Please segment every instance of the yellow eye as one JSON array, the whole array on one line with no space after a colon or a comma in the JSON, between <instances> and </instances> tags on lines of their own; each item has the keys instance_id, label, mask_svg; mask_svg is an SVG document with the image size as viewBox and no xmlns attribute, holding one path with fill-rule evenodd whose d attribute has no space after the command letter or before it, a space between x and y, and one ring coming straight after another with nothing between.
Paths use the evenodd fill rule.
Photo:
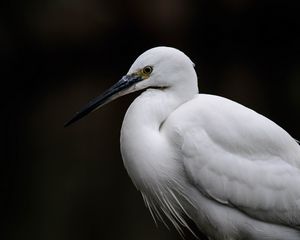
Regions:
<instances>
[{"instance_id":1,"label":"yellow eye","mask_svg":"<svg viewBox=\"0 0 300 240\"><path fill-rule=\"evenodd\" d=\"M152 73L153 69L153 67L149 66L145 66L147 67L144 67L142 71L143 71L143 74L148 75L150 75Z\"/></svg>"}]
</instances>

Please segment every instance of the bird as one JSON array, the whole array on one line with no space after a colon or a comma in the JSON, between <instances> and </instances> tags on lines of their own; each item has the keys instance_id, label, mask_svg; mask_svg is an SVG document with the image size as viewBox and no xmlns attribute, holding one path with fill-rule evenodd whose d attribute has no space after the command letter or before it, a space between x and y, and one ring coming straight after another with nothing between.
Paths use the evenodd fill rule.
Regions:
<instances>
[{"instance_id":1,"label":"bird","mask_svg":"<svg viewBox=\"0 0 300 240\"><path fill-rule=\"evenodd\" d=\"M286 131L271 120L241 104L221 96L199 93L197 76L194 63L186 54L176 48L161 46L146 50L134 61L127 74L101 95L93 99L77 113L64 126L68 126L106 104L122 96L137 91L141 91L140 95L131 103L125 115L122 125L120 137L121 155L126 169L135 186L141 193L146 205L155 220L168 221L182 234L185 228L193 232L190 225L191 219L195 226L211 240L293 240L300 239L300 147L297 141Z\"/></svg>"}]
</instances>

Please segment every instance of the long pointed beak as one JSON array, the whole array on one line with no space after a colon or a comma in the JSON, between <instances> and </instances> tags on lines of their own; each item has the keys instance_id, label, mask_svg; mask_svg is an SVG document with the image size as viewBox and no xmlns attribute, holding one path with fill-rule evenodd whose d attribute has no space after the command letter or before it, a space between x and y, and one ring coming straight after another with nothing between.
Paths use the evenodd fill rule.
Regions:
<instances>
[{"instance_id":1,"label":"long pointed beak","mask_svg":"<svg viewBox=\"0 0 300 240\"><path fill-rule=\"evenodd\" d=\"M107 90L104 93L90 101L86 106L82 108L82 110L76 113L69 121L65 123L64 127L66 127L70 125L79 120L91 112L94 111L104 105L119 97L131 92L127 90L129 90L131 86L132 86L136 83L142 80L143 79L139 76L135 74L130 74L132 75L126 75L120 80L115 84Z\"/></svg>"}]
</instances>

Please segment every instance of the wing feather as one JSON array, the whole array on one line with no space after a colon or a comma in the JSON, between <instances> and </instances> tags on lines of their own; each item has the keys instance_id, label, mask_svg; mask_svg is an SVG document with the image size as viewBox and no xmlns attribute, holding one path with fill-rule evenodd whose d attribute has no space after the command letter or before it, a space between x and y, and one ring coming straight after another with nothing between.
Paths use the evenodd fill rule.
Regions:
<instances>
[{"instance_id":1,"label":"wing feather","mask_svg":"<svg viewBox=\"0 0 300 240\"><path fill-rule=\"evenodd\" d=\"M202 94L178 108L167 120L165 129L174 143L180 148L186 173L190 181L202 194L222 204L236 208L254 218L279 224L283 224L295 227L300 226L300 147L294 139L284 130L270 120L255 112L237 103L221 97Z\"/></svg>"}]
</instances>

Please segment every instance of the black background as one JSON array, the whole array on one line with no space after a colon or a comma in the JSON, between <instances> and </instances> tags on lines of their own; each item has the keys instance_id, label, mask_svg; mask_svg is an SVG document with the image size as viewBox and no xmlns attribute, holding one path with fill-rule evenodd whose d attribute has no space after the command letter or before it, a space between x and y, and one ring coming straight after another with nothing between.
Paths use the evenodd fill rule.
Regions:
<instances>
[{"instance_id":1,"label":"black background","mask_svg":"<svg viewBox=\"0 0 300 240\"><path fill-rule=\"evenodd\" d=\"M78 0L74 1L60 0L35 0L21 1L15 0L2 4L0 19L1 88L2 134L4 141L2 175L3 210L2 218L5 222L5 232L7 239L56 240L133 239L181 239L174 229L168 230L161 224L156 228L139 194L135 189L124 168L119 150L119 134L123 116L136 94L124 97L108 105L69 128L64 129L63 124L89 100L103 91L125 74L136 57L151 47L163 45L179 48L189 56L196 65L200 92L221 95L239 102L267 116L284 128L295 138L300 138L300 113L299 8L294 1L266 1L238 0L210 1L164 0L142 1L135 0L115 1ZM188 232L186 239L194 239Z\"/></svg>"}]
</instances>

